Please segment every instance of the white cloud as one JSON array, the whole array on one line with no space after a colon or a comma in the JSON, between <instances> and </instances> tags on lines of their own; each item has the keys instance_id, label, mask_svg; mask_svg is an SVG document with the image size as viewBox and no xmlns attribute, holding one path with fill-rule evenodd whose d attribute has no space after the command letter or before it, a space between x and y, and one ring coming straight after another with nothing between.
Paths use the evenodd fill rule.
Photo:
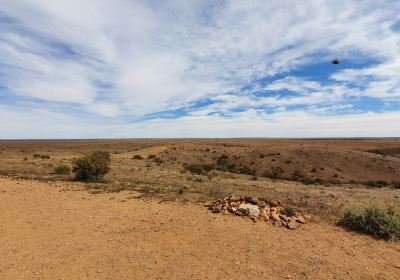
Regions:
<instances>
[{"instance_id":1,"label":"white cloud","mask_svg":"<svg viewBox=\"0 0 400 280\"><path fill-rule=\"evenodd\" d=\"M340 104L350 96L371 96L387 100L398 100L400 93L399 67L400 51L400 34L392 28L398 21L400 1L352 1L346 0L328 1L185 1L81 0L0 0L0 43L0 86L6 86L9 97L18 100L19 96L75 106L83 114L92 114L110 118L129 126L124 117L134 117L187 106L196 100L211 98L219 103L191 112L191 116L203 116L215 111L224 112L243 105L250 112L259 106L273 106L278 111L289 105L314 105L322 103ZM333 57L363 61L371 59L379 61L376 65L361 69L348 69L334 74L327 85L311 78L303 79L291 77L289 71L323 61L328 61ZM267 96L255 98L252 91L243 90L244 85L268 91L288 89L298 96ZM289 76L266 85L258 85L258 80L280 74ZM15 107L15 114L23 114ZM80 127L87 125L80 119Z\"/></svg>"},{"instance_id":2,"label":"white cloud","mask_svg":"<svg viewBox=\"0 0 400 280\"><path fill-rule=\"evenodd\" d=\"M0 105L0 119L13 119L13 122L1 122L0 127L1 138L26 138L29 131L29 137L41 139L52 138L119 138L146 137L150 138L161 137L192 137L196 138L203 137L356 137L372 137L378 135L382 137L394 137L400 135L400 113L365 113L337 116L333 115L317 116L312 113L302 111L292 112L283 112L272 114L261 113L254 110L235 114L230 119L217 116L193 116L176 119L154 120L147 122L128 123L121 121L103 120L103 122L75 117L53 112L46 110L18 111ZM36 124L33 128L32 123Z\"/></svg>"}]
</instances>

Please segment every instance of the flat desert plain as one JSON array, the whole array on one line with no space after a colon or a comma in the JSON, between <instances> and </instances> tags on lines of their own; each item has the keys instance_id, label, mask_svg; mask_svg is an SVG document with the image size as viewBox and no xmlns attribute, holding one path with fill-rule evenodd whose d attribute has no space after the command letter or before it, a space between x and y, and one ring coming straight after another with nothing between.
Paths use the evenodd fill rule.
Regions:
<instances>
[{"instance_id":1,"label":"flat desert plain","mask_svg":"<svg viewBox=\"0 0 400 280\"><path fill-rule=\"evenodd\" d=\"M110 140L44 141L0 141L0 279L279 279L400 279L400 244L347 230L336 224L345 210L374 204L400 212L400 141L396 139L345 140ZM312 216L311 221L293 231L264 221L252 222L249 218L211 213L202 205L206 202L221 199L232 193L241 196L256 196L276 200ZM58 175L53 170L61 164L72 165L73 159L95 150L108 151L111 155L111 169L101 182L92 183L76 182L72 174ZM198 166L213 166L206 172L198 172Z\"/></svg>"}]
</instances>

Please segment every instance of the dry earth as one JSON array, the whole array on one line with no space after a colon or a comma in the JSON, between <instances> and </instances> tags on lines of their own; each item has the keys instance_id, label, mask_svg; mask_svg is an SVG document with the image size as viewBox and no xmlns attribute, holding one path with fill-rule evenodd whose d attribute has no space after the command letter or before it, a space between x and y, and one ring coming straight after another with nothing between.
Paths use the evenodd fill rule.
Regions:
<instances>
[{"instance_id":1,"label":"dry earth","mask_svg":"<svg viewBox=\"0 0 400 280\"><path fill-rule=\"evenodd\" d=\"M61 182L48 183L29 180L18 180L0 177L0 279L194 279L385 279L400 279L400 244L377 240L370 237L350 232L326 223L310 223L293 232L264 223L253 223L246 219L236 217L210 214L204 207L192 204L162 203L137 199L137 193L129 192L90 194L80 184Z\"/></svg>"}]
</instances>

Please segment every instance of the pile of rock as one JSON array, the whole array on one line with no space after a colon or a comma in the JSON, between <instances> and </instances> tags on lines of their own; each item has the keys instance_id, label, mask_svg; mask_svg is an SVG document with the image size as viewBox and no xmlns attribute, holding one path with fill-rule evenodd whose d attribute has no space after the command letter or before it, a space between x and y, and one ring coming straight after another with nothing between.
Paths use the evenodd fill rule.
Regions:
<instances>
[{"instance_id":1,"label":"pile of rock","mask_svg":"<svg viewBox=\"0 0 400 280\"><path fill-rule=\"evenodd\" d=\"M251 218L253 222L262 221L270 222L276 226L283 226L292 230L297 228L302 224L304 224L309 221L311 217L308 215L304 215L299 211L295 211L291 208L285 208L280 201L273 201L267 202L256 197L240 197L233 195L229 196L214 202L204 205L207 207L214 213L231 214L239 216L245 216Z\"/></svg>"}]
</instances>

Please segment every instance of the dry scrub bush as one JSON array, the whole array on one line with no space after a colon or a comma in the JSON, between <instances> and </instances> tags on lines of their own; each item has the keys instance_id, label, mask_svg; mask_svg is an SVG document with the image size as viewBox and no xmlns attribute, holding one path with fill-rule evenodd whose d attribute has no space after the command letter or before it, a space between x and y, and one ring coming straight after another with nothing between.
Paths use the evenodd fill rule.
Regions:
<instances>
[{"instance_id":1,"label":"dry scrub bush","mask_svg":"<svg viewBox=\"0 0 400 280\"><path fill-rule=\"evenodd\" d=\"M197 174L205 174L214 169L215 168L211 165L207 164L185 164L184 166L185 170L186 170L192 173Z\"/></svg>"},{"instance_id":2,"label":"dry scrub bush","mask_svg":"<svg viewBox=\"0 0 400 280\"><path fill-rule=\"evenodd\" d=\"M347 210L341 219L339 225L352 230L376 236L382 238L390 240L400 240L400 216L395 213L393 209L386 210L375 205L373 205L361 210Z\"/></svg>"},{"instance_id":3,"label":"dry scrub bush","mask_svg":"<svg viewBox=\"0 0 400 280\"><path fill-rule=\"evenodd\" d=\"M70 166L65 164L61 164L56 167L55 167L54 171L56 174L63 175L70 174L72 170Z\"/></svg>"},{"instance_id":4,"label":"dry scrub bush","mask_svg":"<svg viewBox=\"0 0 400 280\"><path fill-rule=\"evenodd\" d=\"M75 174L75 179L83 181L98 181L102 179L105 174L109 172L110 168L109 166L111 161L109 152L101 151L96 151L77 159L73 160L73 171Z\"/></svg>"}]
</instances>

